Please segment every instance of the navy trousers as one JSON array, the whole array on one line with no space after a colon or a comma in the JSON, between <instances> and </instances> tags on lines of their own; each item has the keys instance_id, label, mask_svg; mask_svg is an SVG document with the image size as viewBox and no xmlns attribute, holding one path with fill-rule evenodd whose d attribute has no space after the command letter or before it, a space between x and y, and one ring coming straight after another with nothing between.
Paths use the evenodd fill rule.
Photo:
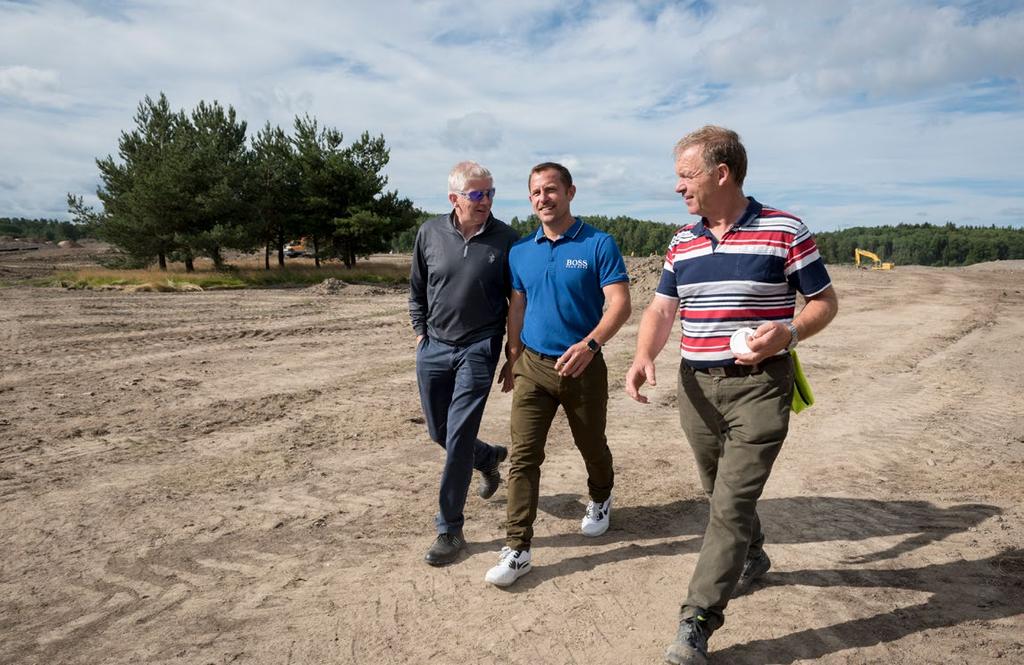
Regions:
<instances>
[{"instance_id":1,"label":"navy trousers","mask_svg":"<svg viewBox=\"0 0 1024 665\"><path fill-rule=\"evenodd\" d=\"M439 512L435 519L438 533L461 532L464 521L463 511L474 468L481 471L491 468L496 464L496 448L479 440L477 436L501 351L502 336L498 335L465 345L453 345L425 336L418 346L416 356L416 372L421 402L430 438L445 449L446 455L439 493Z\"/></svg>"}]
</instances>

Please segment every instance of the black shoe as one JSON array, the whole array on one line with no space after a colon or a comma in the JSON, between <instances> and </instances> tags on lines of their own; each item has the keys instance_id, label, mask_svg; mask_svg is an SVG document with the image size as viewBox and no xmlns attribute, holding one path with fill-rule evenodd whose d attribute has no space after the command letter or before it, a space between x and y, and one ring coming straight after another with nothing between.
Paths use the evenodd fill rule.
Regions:
<instances>
[{"instance_id":1,"label":"black shoe","mask_svg":"<svg viewBox=\"0 0 1024 665\"><path fill-rule=\"evenodd\" d=\"M666 662L676 665L707 665L708 661L707 641L712 631L708 627L704 610L698 608L693 617L681 621L678 630L675 640L667 649L664 657Z\"/></svg>"},{"instance_id":2,"label":"black shoe","mask_svg":"<svg viewBox=\"0 0 1024 665\"><path fill-rule=\"evenodd\" d=\"M500 484L501 478L499 470L499 466L506 458L508 453L507 448L500 446L496 446L496 460L494 464L490 469L480 471L481 475L481 479L478 488L478 496L484 499L489 499L496 491Z\"/></svg>"},{"instance_id":3,"label":"black shoe","mask_svg":"<svg viewBox=\"0 0 1024 665\"><path fill-rule=\"evenodd\" d=\"M733 599L748 592L754 582L765 574L771 568L771 563L769 558L766 553L762 550L759 556L745 561L741 575L733 591L732 595Z\"/></svg>"},{"instance_id":4,"label":"black shoe","mask_svg":"<svg viewBox=\"0 0 1024 665\"><path fill-rule=\"evenodd\" d=\"M441 566L449 564L455 561L459 553L465 547L465 541L461 533L440 533L425 555L425 559L428 564L434 566Z\"/></svg>"}]
</instances>

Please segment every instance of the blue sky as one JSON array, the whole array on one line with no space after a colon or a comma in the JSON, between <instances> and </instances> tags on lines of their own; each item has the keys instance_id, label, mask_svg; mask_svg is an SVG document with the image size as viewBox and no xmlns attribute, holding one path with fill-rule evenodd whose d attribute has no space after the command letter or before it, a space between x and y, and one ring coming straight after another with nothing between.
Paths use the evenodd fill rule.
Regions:
<instances>
[{"instance_id":1,"label":"blue sky","mask_svg":"<svg viewBox=\"0 0 1024 665\"><path fill-rule=\"evenodd\" d=\"M119 131L128 128L139 100L165 92L175 108L192 108L200 99L232 105L253 131L268 121L289 129L296 114L309 113L353 139L363 131L384 135L391 149L390 186L428 211L446 211L446 175L456 161L474 158L495 172L498 217L527 216L526 177L532 164L559 160L571 169L578 185L574 213L621 215L681 224L688 216L674 189L672 146L683 134L707 123L726 125L742 134L750 160L745 193L803 217L813 231L905 222L1024 225L1024 1L930 2L924 0L611 2L522 0L514 3L410 2L31 2L0 0L0 216L66 217L65 194L71 191L94 203L98 179L94 159L115 152Z\"/></svg>"}]
</instances>

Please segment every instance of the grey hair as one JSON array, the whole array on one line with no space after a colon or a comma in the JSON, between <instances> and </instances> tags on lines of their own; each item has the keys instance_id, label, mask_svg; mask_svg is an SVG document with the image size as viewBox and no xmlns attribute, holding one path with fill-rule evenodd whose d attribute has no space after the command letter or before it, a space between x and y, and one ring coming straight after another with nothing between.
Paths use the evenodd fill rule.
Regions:
<instances>
[{"instance_id":1,"label":"grey hair","mask_svg":"<svg viewBox=\"0 0 1024 665\"><path fill-rule=\"evenodd\" d=\"M490 171L476 162L472 161L464 161L455 165L450 172L448 178L448 189L449 193L457 193L465 191L466 184L469 180L485 178L493 180L493 177Z\"/></svg>"}]
</instances>

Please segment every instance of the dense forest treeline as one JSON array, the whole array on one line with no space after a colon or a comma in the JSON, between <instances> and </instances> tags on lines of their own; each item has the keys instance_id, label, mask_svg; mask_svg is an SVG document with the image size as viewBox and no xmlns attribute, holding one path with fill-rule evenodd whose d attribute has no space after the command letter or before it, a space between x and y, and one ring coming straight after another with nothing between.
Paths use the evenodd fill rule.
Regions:
<instances>
[{"instance_id":1,"label":"dense forest treeline","mask_svg":"<svg viewBox=\"0 0 1024 665\"><path fill-rule=\"evenodd\" d=\"M851 263L856 248L876 253L883 261L890 261L898 265L959 266L988 261L1014 259L1024 259L1024 228L958 226L948 223L944 225L920 224L905 224L874 227L858 227L815 234L819 250L826 263Z\"/></svg>"},{"instance_id":2,"label":"dense forest treeline","mask_svg":"<svg viewBox=\"0 0 1024 665\"><path fill-rule=\"evenodd\" d=\"M0 237L28 238L38 240L56 241L69 240L74 241L92 234L92 230L82 225L69 221L63 221L52 219L35 219L0 217Z\"/></svg>"}]
</instances>

